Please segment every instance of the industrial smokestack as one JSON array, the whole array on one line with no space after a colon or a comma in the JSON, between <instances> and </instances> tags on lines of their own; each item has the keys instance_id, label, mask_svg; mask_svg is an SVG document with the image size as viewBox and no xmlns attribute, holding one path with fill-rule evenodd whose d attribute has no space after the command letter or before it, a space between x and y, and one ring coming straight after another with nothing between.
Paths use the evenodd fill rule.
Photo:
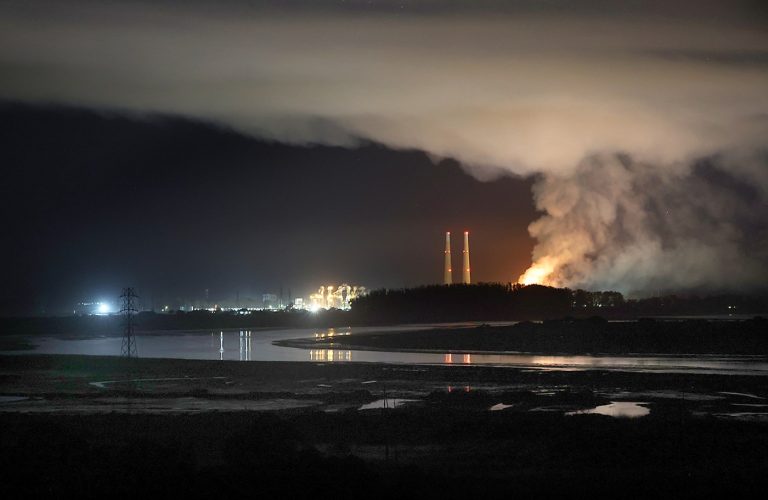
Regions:
<instances>
[{"instance_id":1,"label":"industrial smokestack","mask_svg":"<svg viewBox=\"0 0 768 500\"><path fill-rule=\"evenodd\" d=\"M450 237L450 232L446 232L445 238L444 275L444 284L448 285L452 284L452 273L451 260Z\"/></svg>"},{"instance_id":2,"label":"industrial smokestack","mask_svg":"<svg viewBox=\"0 0 768 500\"><path fill-rule=\"evenodd\" d=\"M470 271L470 266L469 243L469 235L468 231L464 231L464 236L463 262L463 284L471 284Z\"/></svg>"}]
</instances>

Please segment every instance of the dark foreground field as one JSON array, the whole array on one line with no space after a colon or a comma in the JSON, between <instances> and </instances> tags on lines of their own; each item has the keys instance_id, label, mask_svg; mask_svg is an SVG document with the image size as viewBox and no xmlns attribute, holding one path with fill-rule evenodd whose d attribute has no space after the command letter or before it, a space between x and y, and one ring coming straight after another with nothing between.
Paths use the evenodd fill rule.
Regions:
<instances>
[{"instance_id":1,"label":"dark foreground field","mask_svg":"<svg viewBox=\"0 0 768 500\"><path fill-rule=\"evenodd\" d=\"M421 408L382 412L328 414L320 412L262 413L235 412L186 415L6 415L2 417L2 493L4 498L78 496L83 498L155 493L179 498L242 496L294 498L305 497L378 498L431 495L446 497L508 496L533 497L568 494L609 494L621 497L645 496L688 497L719 495L727 498L764 495L766 486L768 430L764 424L710 420L672 421L664 419L619 420L601 416L513 415L458 409L433 410ZM386 460L381 451L388 441L390 458ZM365 447L370 457L359 456Z\"/></svg>"},{"instance_id":2,"label":"dark foreground field","mask_svg":"<svg viewBox=\"0 0 768 500\"><path fill-rule=\"evenodd\" d=\"M764 377L648 373L572 372L535 372L505 368L292 363L251 363L163 360L128 360L74 356L0 356L0 394L24 399L0 404L0 493L3 497L115 497L154 493L172 497L355 498L427 497L466 498L591 496L642 497L763 497L768 485L768 422L763 418L741 419L734 415L758 414L768 396ZM632 419L590 414L567 414L613 401L643 401L650 415ZM359 410L362 405L382 398L386 396L412 400L397 409ZM488 411L499 402L510 406L501 411Z\"/></svg>"}]
</instances>

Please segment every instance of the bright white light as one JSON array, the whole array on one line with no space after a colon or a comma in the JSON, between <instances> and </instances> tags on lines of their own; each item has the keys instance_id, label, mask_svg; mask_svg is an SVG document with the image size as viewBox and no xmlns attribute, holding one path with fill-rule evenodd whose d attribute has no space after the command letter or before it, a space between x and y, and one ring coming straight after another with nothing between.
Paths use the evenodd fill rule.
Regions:
<instances>
[{"instance_id":1,"label":"bright white light","mask_svg":"<svg viewBox=\"0 0 768 500\"><path fill-rule=\"evenodd\" d=\"M109 304L104 302L100 302L99 304L98 302L98 312L102 314L110 313L110 309Z\"/></svg>"},{"instance_id":2,"label":"bright white light","mask_svg":"<svg viewBox=\"0 0 768 500\"><path fill-rule=\"evenodd\" d=\"M309 306L309 311L313 313L317 313L320 308L318 304L313 304Z\"/></svg>"}]
</instances>

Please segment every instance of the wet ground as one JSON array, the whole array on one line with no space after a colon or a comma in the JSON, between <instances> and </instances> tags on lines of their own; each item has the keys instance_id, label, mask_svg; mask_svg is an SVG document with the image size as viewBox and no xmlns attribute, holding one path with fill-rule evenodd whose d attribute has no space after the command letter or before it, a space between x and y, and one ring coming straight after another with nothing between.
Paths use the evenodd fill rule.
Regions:
<instances>
[{"instance_id":1,"label":"wet ground","mask_svg":"<svg viewBox=\"0 0 768 500\"><path fill-rule=\"evenodd\" d=\"M140 413L194 413L210 411L271 411L300 409L328 412L402 407L434 409L460 407L478 411L490 410L506 413L552 413L571 415L593 412L598 414L634 417L675 414L688 418L714 418L768 422L768 389L762 376L655 373L629 373L609 371L547 371L477 366L405 366L360 363L340 364L308 363L249 363L176 360L129 360L111 357L55 356L0 356L0 412L102 413L117 412ZM637 406L634 412L611 411L628 404Z\"/></svg>"},{"instance_id":2,"label":"wet ground","mask_svg":"<svg viewBox=\"0 0 768 500\"><path fill-rule=\"evenodd\" d=\"M480 366L409 366L372 363L256 362L132 359L91 356L30 355L0 357L0 497L13 498L21 491L32 497L59 495L100 498L144 493L187 498L254 495L291 498L388 498L392 496L458 498L561 497L581 492L592 496L701 498L706 496L762 498L768 476L768 389L762 376L586 370L550 371Z\"/></svg>"}]
</instances>

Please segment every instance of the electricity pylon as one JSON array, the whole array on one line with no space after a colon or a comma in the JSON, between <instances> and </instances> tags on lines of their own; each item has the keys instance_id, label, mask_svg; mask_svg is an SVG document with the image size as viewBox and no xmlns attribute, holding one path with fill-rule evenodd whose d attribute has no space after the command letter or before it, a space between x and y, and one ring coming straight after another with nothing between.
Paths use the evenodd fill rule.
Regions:
<instances>
[{"instance_id":1,"label":"electricity pylon","mask_svg":"<svg viewBox=\"0 0 768 500\"><path fill-rule=\"evenodd\" d=\"M122 319L123 331L121 351L121 356L129 358L138 358L136 346L136 341L134 333L134 316L137 312L135 301L138 297L133 288L123 288L121 296L121 307L120 312Z\"/></svg>"}]
</instances>

